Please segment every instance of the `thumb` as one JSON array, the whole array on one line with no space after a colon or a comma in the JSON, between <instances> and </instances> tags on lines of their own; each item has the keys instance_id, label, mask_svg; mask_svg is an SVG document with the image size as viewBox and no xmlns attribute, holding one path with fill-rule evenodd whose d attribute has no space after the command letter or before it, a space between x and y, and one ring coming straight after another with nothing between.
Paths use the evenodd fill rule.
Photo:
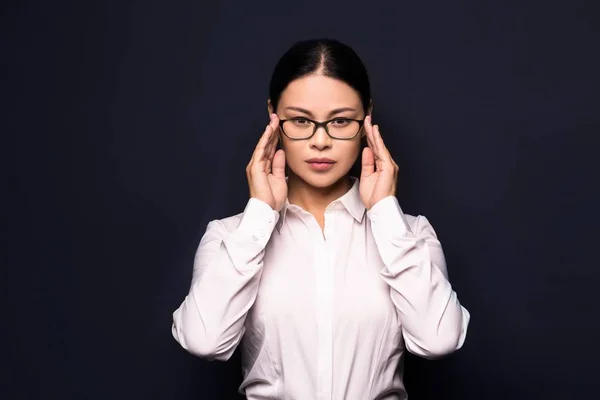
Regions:
<instances>
[{"instance_id":1,"label":"thumb","mask_svg":"<svg viewBox=\"0 0 600 400\"><path fill-rule=\"evenodd\" d=\"M285 154L283 150L279 149L275 154L273 160L271 170L272 168L272 173L275 177L280 178L285 178Z\"/></svg>"},{"instance_id":2,"label":"thumb","mask_svg":"<svg viewBox=\"0 0 600 400\"><path fill-rule=\"evenodd\" d=\"M375 172L375 163L374 156L372 150L368 147L364 147L362 154L362 159L361 178L369 176Z\"/></svg>"}]
</instances>

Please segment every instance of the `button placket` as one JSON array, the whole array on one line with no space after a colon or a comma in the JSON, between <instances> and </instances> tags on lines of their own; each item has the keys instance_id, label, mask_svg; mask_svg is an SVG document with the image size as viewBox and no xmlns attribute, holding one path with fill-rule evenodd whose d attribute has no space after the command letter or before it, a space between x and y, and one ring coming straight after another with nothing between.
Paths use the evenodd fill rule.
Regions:
<instances>
[{"instance_id":1,"label":"button placket","mask_svg":"<svg viewBox=\"0 0 600 400\"><path fill-rule=\"evenodd\" d=\"M325 216L324 233L325 239L321 234L317 248L319 249L316 255L318 296L318 316L319 344L318 355L319 359L318 364L318 377L317 396L318 400L330 400L332 395L333 353L332 310L333 270L331 260L331 246L332 240L330 227L332 222L327 219L328 214L326 210Z\"/></svg>"}]
</instances>

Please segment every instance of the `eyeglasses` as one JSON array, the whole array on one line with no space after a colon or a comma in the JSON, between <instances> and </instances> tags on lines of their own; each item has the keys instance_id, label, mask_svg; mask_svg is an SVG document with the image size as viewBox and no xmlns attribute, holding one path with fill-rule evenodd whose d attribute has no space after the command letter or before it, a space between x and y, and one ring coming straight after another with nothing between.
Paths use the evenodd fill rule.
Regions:
<instances>
[{"instance_id":1,"label":"eyeglasses","mask_svg":"<svg viewBox=\"0 0 600 400\"><path fill-rule=\"evenodd\" d=\"M310 139L316 132L319 127L323 127L325 131L331 138L339 140L349 140L354 138L361 130L364 123L364 119L355 119L338 117L325 121L321 122L309 119L305 117L296 117L294 118L280 120L279 125L282 132L289 138L293 140L303 140Z\"/></svg>"}]
</instances>

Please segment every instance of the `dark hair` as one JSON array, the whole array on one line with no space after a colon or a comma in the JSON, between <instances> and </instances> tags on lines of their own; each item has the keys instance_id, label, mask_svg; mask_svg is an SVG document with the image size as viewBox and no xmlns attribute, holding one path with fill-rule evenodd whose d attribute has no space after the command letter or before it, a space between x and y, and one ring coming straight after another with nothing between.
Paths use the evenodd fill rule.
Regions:
<instances>
[{"instance_id":1,"label":"dark hair","mask_svg":"<svg viewBox=\"0 0 600 400\"><path fill-rule=\"evenodd\" d=\"M273 71L269 87L269 97L275 113L282 93L290 83L296 79L316 73L336 79L344 82L357 91L361 100L365 114L368 114L371 104L371 89L367 70L360 58L351 47L335 39L322 38L301 41L296 43L285 52L276 65ZM366 147L366 139L362 138L358 157L348 174L356 177L360 177L362 148Z\"/></svg>"},{"instance_id":2,"label":"dark hair","mask_svg":"<svg viewBox=\"0 0 600 400\"><path fill-rule=\"evenodd\" d=\"M269 95L274 111L276 111L281 94L289 84L294 80L311 74L318 73L344 82L357 91L361 100L365 114L367 114L371 100L370 84L367 71L362 61L351 47L334 39L322 38L302 41L296 43L285 52L275 67L270 82Z\"/></svg>"}]
</instances>

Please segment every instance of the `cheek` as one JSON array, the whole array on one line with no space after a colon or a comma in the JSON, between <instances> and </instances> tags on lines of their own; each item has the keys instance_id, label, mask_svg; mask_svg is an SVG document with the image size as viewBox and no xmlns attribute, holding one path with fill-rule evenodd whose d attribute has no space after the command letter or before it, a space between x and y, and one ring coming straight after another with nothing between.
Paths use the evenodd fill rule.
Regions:
<instances>
[{"instance_id":1,"label":"cheek","mask_svg":"<svg viewBox=\"0 0 600 400\"><path fill-rule=\"evenodd\" d=\"M280 146L284 151L286 155L286 160L289 158L293 158L294 155L298 153L297 149L296 148L296 143L291 142L284 139L282 140L280 136L280 140L279 144Z\"/></svg>"},{"instance_id":2,"label":"cheek","mask_svg":"<svg viewBox=\"0 0 600 400\"><path fill-rule=\"evenodd\" d=\"M349 143L346 149L344 149L344 153L347 154L347 162L352 163L358 158L356 157L360 157L361 148L361 144L360 140L355 142Z\"/></svg>"}]
</instances>

